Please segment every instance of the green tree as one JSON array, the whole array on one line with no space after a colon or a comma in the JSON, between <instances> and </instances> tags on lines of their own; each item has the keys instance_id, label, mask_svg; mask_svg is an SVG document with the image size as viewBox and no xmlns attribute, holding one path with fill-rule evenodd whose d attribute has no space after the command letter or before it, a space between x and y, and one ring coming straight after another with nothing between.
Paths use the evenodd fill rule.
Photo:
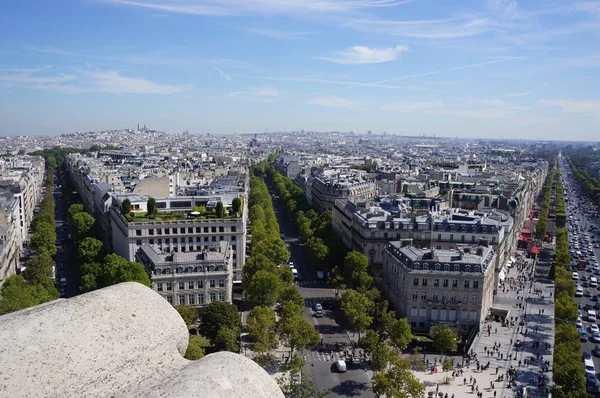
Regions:
<instances>
[{"instance_id":1,"label":"green tree","mask_svg":"<svg viewBox=\"0 0 600 398\"><path fill-rule=\"evenodd\" d=\"M238 197L237 197L232 200L232 206L231 208L234 213L239 213L242 205L242 200Z\"/></svg>"},{"instance_id":2,"label":"green tree","mask_svg":"<svg viewBox=\"0 0 600 398\"><path fill-rule=\"evenodd\" d=\"M245 290L247 290L253 277L257 272L262 270L267 271L273 273L277 273L277 268L275 264L268 258L264 254L253 252L246 262L243 267L243 279L242 284Z\"/></svg>"},{"instance_id":3,"label":"green tree","mask_svg":"<svg viewBox=\"0 0 600 398\"><path fill-rule=\"evenodd\" d=\"M239 330L240 326L240 316L236 308L233 304L225 302L213 302L200 309L199 317L200 321L199 332L214 343L220 327L222 326Z\"/></svg>"},{"instance_id":4,"label":"green tree","mask_svg":"<svg viewBox=\"0 0 600 398\"><path fill-rule=\"evenodd\" d=\"M39 303L31 287L27 283L23 277L19 275L12 275L5 281L0 292L0 315L16 311L34 306Z\"/></svg>"},{"instance_id":5,"label":"green tree","mask_svg":"<svg viewBox=\"0 0 600 398\"><path fill-rule=\"evenodd\" d=\"M448 372L454 369L454 365L451 358L447 357L443 359L442 365L442 369L444 372Z\"/></svg>"},{"instance_id":6,"label":"green tree","mask_svg":"<svg viewBox=\"0 0 600 398\"><path fill-rule=\"evenodd\" d=\"M77 257L80 263L80 264L96 262L101 260L103 252L103 244L100 240L90 237L86 237L78 243L77 248Z\"/></svg>"},{"instance_id":7,"label":"green tree","mask_svg":"<svg viewBox=\"0 0 600 398\"><path fill-rule=\"evenodd\" d=\"M295 290L294 283L294 276L290 268L288 267L280 267L278 270L277 274L278 274L283 286L292 286Z\"/></svg>"},{"instance_id":8,"label":"green tree","mask_svg":"<svg viewBox=\"0 0 600 398\"><path fill-rule=\"evenodd\" d=\"M413 339L411 328L406 318L399 318L392 321L389 326L388 332L390 340L393 345L401 350L405 350Z\"/></svg>"},{"instance_id":9,"label":"green tree","mask_svg":"<svg viewBox=\"0 0 600 398\"><path fill-rule=\"evenodd\" d=\"M71 231L76 240L80 241L89 236L95 223L95 218L89 214L85 212L80 212L73 215L70 224Z\"/></svg>"},{"instance_id":10,"label":"green tree","mask_svg":"<svg viewBox=\"0 0 600 398\"><path fill-rule=\"evenodd\" d=\"M220 201L219 201L216 206L215 210L217 218L223 218L225 213L223 203Z\"/></svg>"},{"instance_id":11,"label":"green tree","mask_svg":"<svg viewBox=\"0 0 600 398\"><path fill-rule=\"evenodd\" d=\"M158 210L155 198L151 197L147 200L147 216L149 217L153 217L157 215L158 214Z\"/></svg>"},{"instance_id":12,"label":"green tree","mask_svg":"<svg viewBox=\"0 0 600 398\"><path fill-rule=\"evenodd\" d=\"M181 305L176 305L175 308L188 327L193 324L197 321L198 317L197 313L195 309L191 307L186 305L180 304Z\"/></svg>"},{"instance_id":13,"label":"green tree","mask_svg":"<svg viewBox=\"0 0 600 398\"><path fill-rule=\"evenodd\" d=\"M264 270L260 270L254 275L246 292L246 298L256 305L268 306L267 307L274 305L278 298L282 287L282 283L278 275Z\"/></svg>"},{"instance_id":14,"label":"green tree","mask_svg":"<svg viewBox=\"0 0 600 398\"><path fill-rule=\"evenodd\" d=\"M247 321L248 333L255 343L254 351L260 353L264 353L268 352L277 346L276 321L276 314L272 309L262 306L257 306L249 312Z\"/></svg>"},{"instance_id":15,"label":"green tree","mask_svg":"<svg viewBox=\"0 0 600 398\"><path fill-rule=\"evenodd\" d=\"M125 198L121 204L121 208L122 214L127 215L131 212L132 206L131 202L129 198Z\"/></svg>"},{"instance_id":16,"label":"green tree","mask_svg":"<svg viewBox=\"0 0 600 398\"><path fill-rule=\"evenodd\" d=\"M388 366L392 358L393 353L393 349L387 341L378 341L373 347L371 351L371 366L374 371L384 371Z\"/></svg>"},{"instance_id":17,"label":"green tree","mask_svg":"<svg viewBox=\"0 0 600 398\"><path fill-rule=\"evenodd\" d=\"M358 290L363 292L371 288L374 279L368 274L369 264L366 256L361 253L356 251L352 251L347 254L344 261L344 270L343 274L345 280L352 289Z\"/></svg>"},{"instance_id":18,"label":"green tree","mask_svg":"<svg viewBox=\"0 0 600 398\"><path fill-rule=\"evenodd\" d=\"M101 275L102 283L101 287L108 286L124 282L137 282L149 287L151 283L147 273L143 265L136 262L130 262L123 258L115 254L108 254L104 259L102 266L102 270Z\"/></svg>"},{"instance_id":19,"label":"green tree","mask_svg":"<svg viewBox=\"0 0 600 398\"><path fill-rule=\"evenodd\" d=\"M402 358L397 352L393 351L391 356L390 365L386 370L375 373L372 380L373 387L373 391L376 397L397 398L422 398L425 393L425 385L420 383L420 381L415 377L410 368L410 363Z\"/></svg>"},{"instance_id":20,"label":"green tree","mask_svg":"<svg viewBox=\"0 0 600 398\"><path fill-rule=\"evenodd\" d=\"M282 305L289 302L301 308L305 307L304 306L305 300L299 292L296 286L290 285L286 285L288 286L283 286L280 292L278 301Z\"/></svg>"},{"instance_id":21,"label":"green tree","mask_svg":"<svg viewBox=\"0 0 600 398\"><path fill-rule=\"evenodd\" d=\"M303 374L298 380L285 376L278 379L278 383L285 397L294 398L324 398L329 395L329 391L325 390L319 390L312 379L309 374Z\"/></svg>"},{"instance_id":22,"label":"green tree","mask_svg":"<svg viewBox=\"0 0 600 398\"><path fill-rule=\"evenodd\" d=\"M31 247L37 252L46 251L52 256L56 254L57 250L55 245L56 237L56 232L54 226L49 223L45 222L41 222L36 225L36 230L32 236L30 242Z\"/></svg>"},{"instance_id":23,"label":"green tree","mask_svg":"<svg viewBox=\"0 0 600 398\"><path fill-rule=\"evenodd\" d=\"M372 324L374 318L368 314L374 309L374 303L364 294L354 290L347 290L342 293L340 301L340 307L349 323L350 327L359 334L359 340L360 338L360 333Z\"/></svg>"},{"instance_id":24,"label":"green tree","mask_svg":"<svg viewBox=\"0 0 600 398\"><path fill-rule=\"evenodd\" d=\"M46 250L42 251L27 262L26 269L21 276L31 285L51 281L53 281L54 276L53 272L54 260Z\"/></svg>"},{"instance_id":25,"label":"green tree","mask_svg":"<svg viewBox=\"0 0 600 398\"><path fill-rule=\"evenodd\" d=\"M196 360L201 358L205 356L205 351L203 345L205 339L201 336L195 335L190 335L187 349L184 357L189 360Z\"/></svg>"},{"instance_id":26,"label":"green tree","mask_svg":"<svg viewBox=\"0 0 600 398\"><path fill-rule=\"evenodd\" d=\"M262 254L271 260L274 264L279 265L286 264L290 258L290 254L284 242L278 236L268 239L262 240L256 244L254 241L254 234L253 237L253 242L252 251L253 255L256 254Z\"/></svg>"},{"instance_id":27,"label":"green tree","mask_svg":"<svg viewBox=\"0 0 600 398\"><path fill-rule=\"evenodd\" d=\"M67 218L68 222L71 222L72 219L75 214L84 212L85 211L83 205L79 204L72 204L68 209L68 213Z\"/></svg>"},{"instance_id":28,"label":"green tree","mask_svg":"<svg viewBox=\"0 0 600 398\"><path fill-rule=\"evenodd\" d=\"M445 324L437 324L432 326L430 330L430 335L433 341L434 348L442 353L447 352L451 352L456 351L457 347L457 341L455 333Z\"/></svg>"},{"instance_id":29,"label":"green tree","mask_svg":"<svg viewBox=\"0 0 600 398\"><path fill-rule=\"evenodd\" d=\"M285 311L281 313L277 328L279 336L290 348L290 354L291 356L296 348L309 347L316 345L321 340L318 332L309 320L301 315L301 313L292 311ZM296 305L288 303L286 306L292 306L289 308L294 308Z\"/></svg>"},{"instance_id":30,"label":"green tree","mask_svg":"<svg viewBox=\"0 0 600 398\"><path fill-rule=\"evenodd\" d=\"M233 328L222 326L219 329L215 338L214 344L219 351L227 351L239 353L239 346L238 339L240 331L239 328Z\"/></svg>"}]
</instances>

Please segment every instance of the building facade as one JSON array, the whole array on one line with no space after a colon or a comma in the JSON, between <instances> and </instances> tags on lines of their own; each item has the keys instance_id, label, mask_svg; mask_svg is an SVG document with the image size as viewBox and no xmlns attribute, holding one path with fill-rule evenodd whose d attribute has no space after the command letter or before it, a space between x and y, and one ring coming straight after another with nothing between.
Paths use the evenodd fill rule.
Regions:
<instances>
[{"instance_id":1,"label":"building facade","mask_svg":"<svg viewBox=\"0 0 600 398\"><path fill-rule=\"evenodd\" d=\"M154 245L164 253L180 253L201 251L209 248L220 242L228 242L232 255L233 280L240 281L245 258L247 212L246 205L241 209L242 214L238 216L231 216L227 215L222 218L198 216L190 215L194 206L204 206L209 203L222 201L226 214L231 205L231 199L223 196L217 197L182 197L156 198L157 207L167 216L171 214L173 218L165 219L129 218L129 222L121 213L120 204L125 198L129 198L135 211L146 211L146 204L149 197L134 195L119 194L115 196L115 206L111 207L110 214L113 246L114 252L130 261L134 261L136 253L144 245Z\"/></svg>"},{"instance_id":2,"label":"building facade","mask_svg":"<svg viewBox=\"0 0 600 398\"><path fill-rule=\"evenodd\" d=\"M144 265L151 276L152 288L172 305L186 305L196 309L213 302L221 301L232 302L233 277L232 254L228 242L221 241L200 251L194 251L170 253L161 251L156 245L142 244L136 254L136 259Z\"/></svg>"},{"instance_id":3,"label":"building facade","mask_svg":"<svg viewBox=\"0 0 600 398\"><path fill-rule=\"evenodd\" d=\"M484 319L493 303L495 280L494 264L496 255L492 247L481 245L466 247L459 250L425 250L414 247L408 242L397 241L389 243L384 252L384 261L382 277L383 293L400 315L406 318L414 331L427 331L436 323L458 324L460 332L464 333Z\"/></svg>"},{"instance_id":4,"label":"building facade","mask_svg":"<svg viewBox=\"0 0 600 398\"><path fill-rule=\"evenodd\" d=\"M315 208L320 212L324 212L333 210L334 204L337 199L347 199L353 201L364 201L375 197L378 191L375 182L367 180L362 177L363 173L353 174L321 175L313 178L310 185L310 201Z\"/></svg>"}]
</instances>

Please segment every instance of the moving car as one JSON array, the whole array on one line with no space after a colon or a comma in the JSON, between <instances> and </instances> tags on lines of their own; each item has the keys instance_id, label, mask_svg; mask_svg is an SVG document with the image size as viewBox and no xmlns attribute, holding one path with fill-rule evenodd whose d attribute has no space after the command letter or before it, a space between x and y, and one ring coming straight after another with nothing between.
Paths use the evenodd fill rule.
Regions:
<instances>
[{"instance_id":1,"label":"moving car","mask_svg":"<svg viewBox=\"0 0 600 398\"><path fill-rule=\"evenodd\" d=\"M320 303L316 303L314 307L315 311L315 316L318 317L322 317L323 315L323 308L321 304Z\"/></svg>"},{"instance_id":2,"label":"moving car","mask_svg":"<svg viewBox=\"0 0 600 398\"><path fill-rule=\"evenodd\" d=\"M346 372L347 368L346 364L344 360L338 360L337 362L336 360L335 366L337 370L337 371L341 373ZM593 363L592 364L593 366Z\"/></svg>"}]
</instances>

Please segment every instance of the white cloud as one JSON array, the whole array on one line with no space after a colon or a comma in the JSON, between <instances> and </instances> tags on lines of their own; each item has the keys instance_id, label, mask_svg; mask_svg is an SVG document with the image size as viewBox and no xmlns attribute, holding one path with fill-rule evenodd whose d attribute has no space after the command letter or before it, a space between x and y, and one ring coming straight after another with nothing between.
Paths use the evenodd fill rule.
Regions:
<instances>
[{"instance_id":1,"label":"white cloud","mask_svg":"<svg viewBox=\"0 0 600 398\"><path fill-rule=\"evenodd\" d=\"M257 28L246 28L245 31L256 34L262 36L282 40L301 40L305 39L316 34L313 32L305 32L289 31L273 29Z\"/></svg>"},{"instance_id":2,"label":"white cloud","mask_svg":"<svg viewBox=\"0 0 600 398\"><path fill-rule=\"evenodd\" d=\"M289 0L285 1L277 0L205 0L200 3L194 0L183 0L167 2L158 0L103 0L106 2L121 5L148 9L172 13L208 16L245 15L286 15L309 14L317 12L325 13L340 12L344 13L372 8L390 7L410 2L412 0Z\"/></svg>"},{"instance_id":3,"label":"white cloud","mask_svg":"<svg viewBox=\"0 0 600 398\"><path fill-rule=\"evenodd\" d=\"M378 34L405 37L427 39L450 39L474 36L479 35L494 29L496 23L492 20L487 18L470 16L436 20L409 20L403 21L375 19L356 19L346 22L344 25L360 31Z\"/></svg>"},{"instance_id":4,"label":"white cloud","mask_svg":"<svg viewBox=\"0 0 600 398\"><path fill-rule=\"evenodd\" d=\"M109 93L128 94L174 94L183 92L189 89L189 86L169 85L155 83L145 79L121 76L118 72L114 71L94 72L84 71L83 74L90 79L89 84L90 91L96 91Z\"/></svg>"},{"instance_id":5,"label":"white cloud","mask_svg":"<svg viewBox=\"0 0 600 398\"><path fill-rule=\"evenodd\" d=\"M531 92L527 91L523 92L519 92L511 93L506 94L506 97L518 97L527 96L531 94Z\"/></svg>"},{"instance_id":6,"label":"white cloud","mask_svg":"<svg viewBox=\"0 0 600 398\"><path fill-rule=\"evenodd\" d=\"M232 79L231 76L227 74L222 70L218 68L214 68L214 70L218 72L222 77L229 81L233 80Z\"/></svg>"},{"instance_id":7,"label":"white cloud","mask_svg":"<svg viewBox=\"0 0 600 398\"><path fill-rule=\"evenodd\" d=\"M352 100L346 98L342 98L337 96L324 96L320 97L309 98L306 102L309 104L314 105L331 108L337 108L355 110L359 110L360 108L359 104Z\"/></svg>"},{"instance_id":8,"label":"white cloud","mask_svg":"<svg viewBox=\"0 0 600 398\"><path fill-rule=\"evenodd\" d=\"M552 106L561 108L562 111L566 113L579 114L593 114L597 115L600 114L600 101L596 100L585 100L563 99L544 99L538 101L539 104L544 105Z\"/></svg>"},{"instance_id":9,"label":"white cloud","mask_svg":"<svg viewBox=\"0 0 600 398\"><path fill-rule=\"evenodd\" d=\"M239 91L231 92L226 95L226 98L237 99L242 100L253 101L257 101L269 103L275 99L281 96L280 91L273 87L269 86L265 86L261 87L252 87L248 89L243 91Z\"/></svg>"},{"instance_id":10,"label":"white cloud","mask_svg":"<svg viewBox=\"0 0 600 398\"><path fill-rule=\"evenodd\" d=\"M340 64L367 64L387 62L395 60L399 58L400 54L408 50L408 46L399 45L389 48L372 48L365 46L354 46L342 51L334 52L333 56L323 57L318 57L316 58Z\"/></svg>"},{"instance_id":11,"label":"white cloud","mask_svg":"<svg viewBox=\"0 0 600 398\"><path fill-rule=\"evenodd\" d=\"M438 100L433 101L425 102L396 102L388 104L383 105L382 109L391 111L402 112L427 111L440 108L444 106L442 102Z\"/></svg>"}]
</instances>

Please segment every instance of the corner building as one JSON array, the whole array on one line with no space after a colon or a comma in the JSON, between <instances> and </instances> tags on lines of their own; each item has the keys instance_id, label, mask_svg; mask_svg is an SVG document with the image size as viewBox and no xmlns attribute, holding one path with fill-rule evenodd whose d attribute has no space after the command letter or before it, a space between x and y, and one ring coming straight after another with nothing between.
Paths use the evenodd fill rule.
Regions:
<instances>
[{"instance_id":1,"label":"corner building","mask_svg":"<svg viewBox=\"0 0 600 398\"><path fill-rule=\"evenodd\" d=\"M493 303L494 287L494 264L496 253L484 240L478 246L464 247L459 250L438 250L420 249L410 245L410 241L396 241L389 243L384 252L383 281L383 293L400 315L406 318L414 331L429 331L430 327L438 323L458 324L460 333L466 333L484 319Z\"/></svg>"}]
</instances>

